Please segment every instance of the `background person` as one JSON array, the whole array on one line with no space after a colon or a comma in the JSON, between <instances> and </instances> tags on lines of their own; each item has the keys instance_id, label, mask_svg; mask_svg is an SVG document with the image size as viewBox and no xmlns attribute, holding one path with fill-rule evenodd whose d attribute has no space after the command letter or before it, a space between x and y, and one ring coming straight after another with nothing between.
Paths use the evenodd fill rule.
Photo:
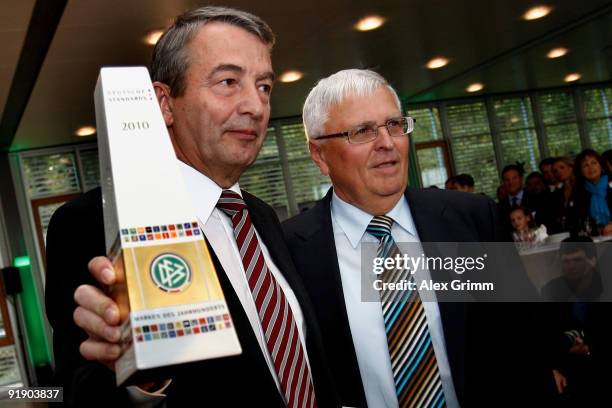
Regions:
<instances>
[{"instance_id":1,"label":"background person","mask_svg":"<svg viewBox=\"0 0 612 408\"><path fill-rule=\"evenodd\" d=\"M601 298L603 293L602 279L598 265L597 249L589 237L574 237L563 240L559 252L561 267L561 275L547 283L542 289L542 297L550 302L545 305L548 311L543 323L547 331L547 353L558 395L558 406L569 407L597 407L608 398L608 374L612 358L610 346L612 342L612 331L609 321L611 310L609 302Z\"/></svg>"},{"instance_id":2,"label":"background person","mask_svg":"<svg viewBox=\"0 0 612 408\"><path fill-rule=\"evenodd\" d=\"M455 189L459 191L473 193L475 190L475 184L474 180L472 176L466 173L462 173L455 177L456 187Z\"/></svg>"},{"instance_id":3,"label":"background person","mask_svg":"<svg viewBox=\"0 0 612 408\"><path fill-rule=\"evenodd\" d=\"M575 184L574 167L574 161L568 157L557 157L553 163L553 171L558 182L557 188L553 193L551 201L552 205L549 209L554 220L560 231L570 231L577 228L573 215L574 207L574 188Z\"/></svg>"},{"instance_id":4,"label":"background person","mask_svg":"<svg viewBox=\"0 0 612 408\"><path fill-rule=\"evenodd\" d=\"M557 188L558 180L557 180L553 171L553 165L555 161L555 157L549 157L540 161L539 165L539 169L545 180L548 187L551 192Z\"/></svg>"},{"instance_id":5,"label":"background person","mask_svg":"<svg viewBox=\"0 0 612 408\"><path fill-rule=\"evenodd\" d=\"M574 217L578 226L583 227L587 227L595 235L612 235L612 223L611 219L612 209L612 187L610 184L608 176L605 171L606 165L605 161L598 153L591 149L584 149L576 158L574 170L576 180Z\"/></svg>"},{"instance_id":6,"label":"background person","mask_svg":"<svg viewBox=\"0 0 612 408\"><path fill-rule=\"evenodd\" d=\"M529 210L521 206L517 206L511 210L510 215L509 215L513 230L513 240L516 242L522 242L541 243L545 241L548 236L545 225L536 226Z\"/></svg>"}]
</instances>

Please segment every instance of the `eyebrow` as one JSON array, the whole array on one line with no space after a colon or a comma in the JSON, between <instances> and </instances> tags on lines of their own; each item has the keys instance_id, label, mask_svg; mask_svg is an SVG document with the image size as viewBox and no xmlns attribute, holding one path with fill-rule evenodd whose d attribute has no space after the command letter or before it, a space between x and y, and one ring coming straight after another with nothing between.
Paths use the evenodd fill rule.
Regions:
<instances>
[{"instance_id":1,"label":"eyebrow","mask_svg":"<svg viewBox=\"0 0 612 408\"><path fill-rule=\"evenodd\" d=\"M220 64L213 69L209 75L209 79L210 78L214 76L220 72L231 71L229 72L242 73L244 72L244 68L234 64Z\"/></svg>"},{"instance_id":2,"label":"eyebrow","mask_svg":"<svg viewBox=\"0 0 612 408\"><path fill-rule=\"evenodd\" d=\"M363 121L353 126L354 127L364 126L371 125L375 125L379 124L375 121L370 121ZM387 119L385 119L385 123L391 120L401 118L403 117L400 112L400 114L398 115L392 115L387 117Z\"/></svg>"},{"instance_id":3,"label":"eyebrow","mask_svg":"<svg viewBox=\"0 0 612 408\"><path fill-rule=\"evenodd\" d=\"M267 71L258 77L258 80L263 80L268 79L273 82L274 82L276 78L275 73L271 71Z\"/></svg>"},{"instance_id":4,"label":"eyebrow","mask_svg":"<svg viewBox=\"0 0 612 408\"><path fill-rule=\"evenodd\" d=\"M237 74L241 74L245 72L245 70L243 67L233 64L220 64L214 68L211 72L208 77L211 78L221 72L233 72ZM263 80L268 79L275 82L275 75L273 71L268 71L258 76L257 80Z\"/></svg>"}]
</instances>

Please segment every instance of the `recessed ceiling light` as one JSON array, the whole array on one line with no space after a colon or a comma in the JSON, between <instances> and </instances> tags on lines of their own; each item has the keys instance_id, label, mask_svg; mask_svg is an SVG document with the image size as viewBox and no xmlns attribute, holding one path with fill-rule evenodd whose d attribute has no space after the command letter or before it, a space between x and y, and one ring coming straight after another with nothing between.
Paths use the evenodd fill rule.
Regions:
<instances>
[{"instance_id":1,"label":"recessed ceiling light","mask_svg":"<svg viewBox=\"0 0 612 408\"><path fill-rule=\"evenodd\" d=\"M550 50L547 54L547 58L552 59L561 57L567 54L570 51L566 48L562 47L558 47Z\"/></svg>"},{"instance_id":2,"label":"recessed ceiling light","mask_svg":"<svg viewBox=\"0 0 612 408\"><path fill-rule=\"evenodd\" d=\"M567 75L566 75L564 79L565 82L573 82L579 80L581 77L582 76L578 73L571 73Z\"/></svg>"},{"instance_id":3,"label":"recessed ceiling light","mask_svg":"<svg viewBox=\"0 0 612 408\"><path fill-rule=\"evenodd\" d=\"M279 80L281 82L285 83L294 82L299 80L303 77L303 73L301 71L293 70L289 70L280 75Z\"/></svg>"},{"instance_id":4,"label":"recessed ceiling light","mask_svg":"<svg viewBox=\"0 0 612 408\"><path fill-rule=\"evenodd\" d=\"M484 85L482 83L478 82L470 84L465 90L471 93L481 91L484 87Z\"/></svg>"},{"instance_id":5,"label":"recessed ceiling light","mask_svg":"<svg viewBox=\"0 0 612 408\"><path fill-rule=\"evenodd\" d=\"M157 43L164 32L164 30L154 30L147 34L144 40L148 45L154 45Z\"/></svg>"},{"instance_id":6,"label":"recessed ceiling light","mask_svg":"<svg viewBox=\"0 0 612 408\"><path fill-rule=\"evenodd\" d=\"M445 66L449 63L449 59L444 57L436 57L427 62L426 67L430 69L437 69Z\"/></svg>"},{"instance_id":7,"label":"recessed ceiling light","mask_svg":"<svg viewBox=\"0 0 612 408\"><path fill-rule=\"evenodd\" d=\"M369 31L374 30L380 27L384 24L385 20L383 17L376 15L371 15L365 17L361 19L355 24L354 28L359 31Z\"/></svg>"},{"instance_id":8,"label":"recessed ceiling light","mask_svg":"<svg viewBox=\"0 0 612 408\"><path fill-rule=\"evenodd\" d=\"M81 137L88 136L92 135L96 133L96 128L92 126L85 126L78 128L75 132L76 135Z\"/></svg>"},{"instance_id":9,"label":"recessed ceiling light","mask_svg":"<svg viewBox=\"0 0 612 408\"><path fill-rule=\"evenodd\" d=\"M528 20L535 20L544 17L550 13L552 9L548 6L544 5L540 5L531 8L526 11L523 15L523 19Z\"/></svg>"}]
</instances>

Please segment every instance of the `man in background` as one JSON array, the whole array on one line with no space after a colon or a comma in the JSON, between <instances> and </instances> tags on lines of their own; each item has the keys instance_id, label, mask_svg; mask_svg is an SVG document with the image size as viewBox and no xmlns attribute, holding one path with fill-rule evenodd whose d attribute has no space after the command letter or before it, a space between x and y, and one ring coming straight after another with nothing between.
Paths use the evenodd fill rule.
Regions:
<instances>
[{"instance_id":1,"label":"man in background","mask_svg":"<svg viewBox=\"0 0 612 408\"><path fill-rule=\"evenodd\" d=\"M551 193L558 188L558 182L555 177L553 170L553 165L556 159L553 157L549 157L540 161L539 165L539 169L545 180L547 186Z\"/></svg>"},{"instance_id":2,"label":"man in background","mask_svg":"<svg viewBox=\"0 0 612 408\"><path fill-rule=\"evenodd\" d=\"M464 192L473 193L475 190L475 186L474 179L471 175L466 173L462 173L455 177L456 190Z\"/></svg>"},{"instance_id":3,"label":"man in background","mask_svg":"<svg viewBox=\"0 0 612 408\"><path fill-rule=\"evenodd\" d=\"M510 214L513 209L519 206L525 207L531 214L537 225L545 224L550 232L552 224L551 220L552 216L549 200L543 195L531 194L524 189L524 169L515 163L504 167L501 174L503 185L508 196L498 202L499 218L504 231L503 235L506 240L511 240L511 234L512 228L510 220Z\"/></svg>"}]
</instances>

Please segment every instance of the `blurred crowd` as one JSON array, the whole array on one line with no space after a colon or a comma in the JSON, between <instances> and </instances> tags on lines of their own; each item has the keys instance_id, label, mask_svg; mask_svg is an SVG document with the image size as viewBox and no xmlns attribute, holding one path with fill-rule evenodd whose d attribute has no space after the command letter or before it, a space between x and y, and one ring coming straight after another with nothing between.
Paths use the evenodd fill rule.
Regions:
<instances>
[{"instance_id":1,"label":"blurred crowd","mask_svg":"<svg viewBox=\"0 0 612 408\"><path fill-rule=\"evenodd\" d=\"M600 154L592 149L585 149L574 158L566 156L545 158L539 164L539 170L528 174L526 178L524 169L521 163L505 165L501 174L502 182L497 189L497 201L500 219L508 239L519 241L539 242L545 241L549 235L558 234L575 237L591 237L612 235L612 181L609 177L612 173L612 150L608 150ZM468 174L460 174L447 179L444 188L468 192L475 192L474 178Z\"/></svg>"}]
</instances>

